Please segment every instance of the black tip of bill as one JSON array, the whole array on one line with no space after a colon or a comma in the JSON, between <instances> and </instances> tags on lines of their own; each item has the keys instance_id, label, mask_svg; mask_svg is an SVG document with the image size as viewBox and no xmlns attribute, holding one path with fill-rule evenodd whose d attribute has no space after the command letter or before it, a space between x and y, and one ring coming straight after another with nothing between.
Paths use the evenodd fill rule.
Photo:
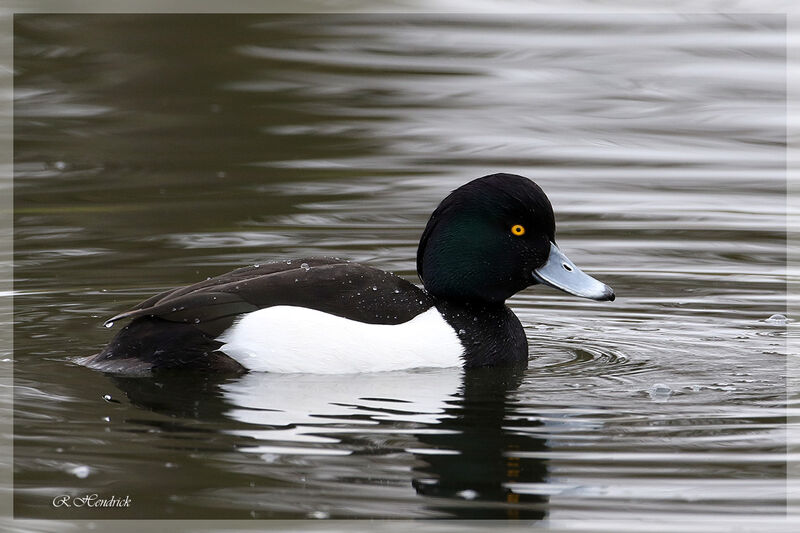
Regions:
<instances>
[{"instance_id":1,"label":"black tip of bill","mask_svg":"<svg viewBox=\"0 0 800 533\"><path fill-rule=\"evenodd\" d=\"M615 301L615 295L613 289L607 285L586 274L564 255L555 244L551 242L550 253L545 264L533 271L533 276L537 281L573 295L599 301Z\"/></svg>"}]
</instances>

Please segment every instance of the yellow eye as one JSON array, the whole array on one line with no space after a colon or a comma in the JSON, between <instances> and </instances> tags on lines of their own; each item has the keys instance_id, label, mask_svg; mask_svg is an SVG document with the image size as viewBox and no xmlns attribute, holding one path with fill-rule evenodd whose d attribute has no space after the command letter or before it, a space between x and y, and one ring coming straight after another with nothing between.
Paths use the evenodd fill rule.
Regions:
<instances>
[{"instance_id":1,"label":"yellow eye","mask_svg":"<svg viewBox=\"0 0 800 533\"><path fill-rule=\"evenodd\" d=\"M521 236L525 234L525 227L521 225L517 224L511 227L511 233L516 236Z\"/></svg>"}]
</instances>

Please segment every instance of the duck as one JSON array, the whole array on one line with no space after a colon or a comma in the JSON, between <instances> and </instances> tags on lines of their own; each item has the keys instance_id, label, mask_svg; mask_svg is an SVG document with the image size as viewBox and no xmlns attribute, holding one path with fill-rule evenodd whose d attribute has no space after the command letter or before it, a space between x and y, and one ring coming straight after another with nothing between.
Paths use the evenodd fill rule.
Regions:
<instances>
[{"instance_id":1,"label":"duck","mask_svg":"<svg viewBox=\"0 0 800 533\"><path fill-rule=\"evenodd\" d=\"M614 289L583 272L556 246L554 210L544 191L533 180L516 174L498 173L474 179L450 192L433 211L421 235L415 262L421 287L397 275L369 266L335 258L311 257L251 265L186 286L164 291L105 321L106 328L124 320L129 321L101 351L78 362L98 371L121 374L146 374L174 369L195 369L209 371L342 374L429 368L528 365L528 340L521 322L505 302L515 294L533 285L545 285L579 297L600 301L614 301Z\"/></svg>"}]
</instances>

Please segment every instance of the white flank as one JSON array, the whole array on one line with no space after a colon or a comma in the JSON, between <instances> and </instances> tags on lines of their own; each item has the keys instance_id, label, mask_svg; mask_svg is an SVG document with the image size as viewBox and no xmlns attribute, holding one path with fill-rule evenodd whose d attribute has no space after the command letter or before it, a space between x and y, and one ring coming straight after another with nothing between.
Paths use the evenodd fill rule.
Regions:
<instances>
[{"instance_id":1,"label":"white flank","mask_svg":"<svg viewBox=\"0 0 800 533\"><path fill-rule=\"evenodd\" d=\"M243 316L216 340L225 344L219 349L249 370L282 373L309 373L334 374L388 371L422 367L452 367L462 365L463 348L456 333L434 307L407 322L395 325L367 324L306 308L290 306L275 306L258 310Z\"/></svg>"}]
</instances>

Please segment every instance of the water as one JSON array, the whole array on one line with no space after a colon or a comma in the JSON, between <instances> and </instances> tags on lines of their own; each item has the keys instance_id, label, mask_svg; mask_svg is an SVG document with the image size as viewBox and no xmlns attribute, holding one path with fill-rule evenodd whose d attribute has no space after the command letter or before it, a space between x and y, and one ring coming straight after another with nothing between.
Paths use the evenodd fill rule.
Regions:
<instances>
[{"instance_id":1,"label":"water","mask_svg":"<svg viewBox=\"0 0 800 533\"><path fill-rule=\"evenodd\" d=\"M542 15L52 16L17 16L15 30L15 511L17 518L467 518L524 519L529 526L552 528L723 530L733 526L784 529L787 496L787 417L797 403L787 396L786 302L785 33L783 17L771 15ZM447 192L472 178L501 170L528 175L546 190L556 209L559 245L581 268L614 287L619 298L603 304L573 298L539 286L509 301L525 326L531 347L528 371L437 369L349 376L251 374L227 379L188 373L150 378L111 377L74 365L71 358L96 352L112 337L102 321L162 289L204 279L245 264L315 255L346 257L414 279L415 246L431 210ZM54 497L130 497L128 508L54 507Z\"/></svg>"}]
</instances>

